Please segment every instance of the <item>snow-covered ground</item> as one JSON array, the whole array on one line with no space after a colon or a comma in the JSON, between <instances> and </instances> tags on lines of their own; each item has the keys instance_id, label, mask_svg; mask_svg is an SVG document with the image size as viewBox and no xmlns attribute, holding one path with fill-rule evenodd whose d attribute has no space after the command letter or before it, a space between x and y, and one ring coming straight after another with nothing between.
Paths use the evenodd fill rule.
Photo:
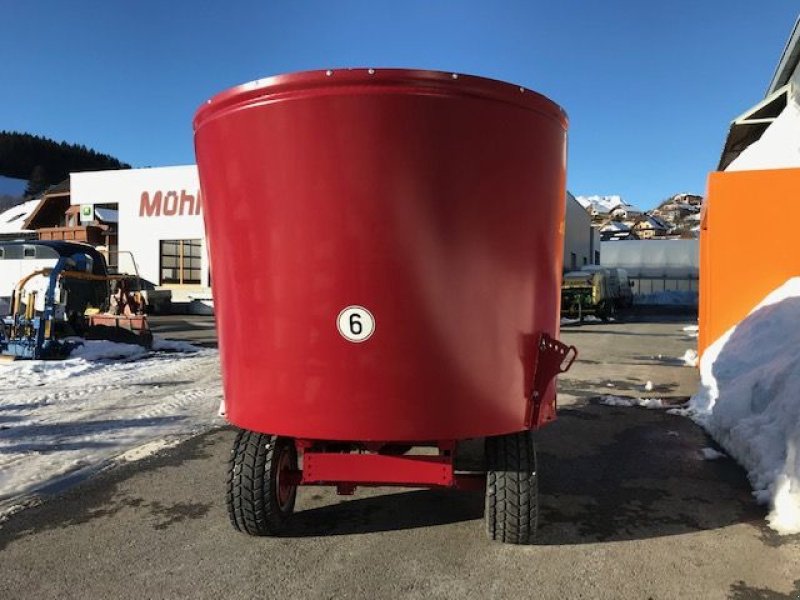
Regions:
<instances>
[{"instance_id":1,"label":"snow-covered ground","mask_svg":"<svg viewBox=\"0 0 800 600\"><path fill-rule=\"evenodd\" d=\"M583 324L596 323L600 323L604 322L602 319L594 315L591 314L583 316ZM560 323L562 325L569 325L580 324L582 320L575 318L568 318L564 317L566 318L561 318ZM615 321L614 317L610 317L606 320L609 322Z\"/></svg>"},{"instance_id":2,"label":"snow-covered ground","mask_svg":"<svg viewBox=\"0 0 800 600\"><path fill-rule=\"evenodd\" d=\"M0 514L8 509L23 496L44 488L54 488L67 480L71 481L113 462L138 459L178 440L223 423L217 412L222 394L218 354L216 350L198 349L181 342L157 340L154 346L159 351L149 352L137 346L104 342L89 342L64 361L21 361L0 365Z\"/></svg>"},{"instance_id":3,"label":"snow-covered ground","mask_svg":"<svg viewBox=\"0 0 800 600\"><path fill-rule=\"evenodd\" d=\"M741 322L727 332L705 351L700 361L701 384L699 390L683 413L693 418L738 462L746 469L757 500L770 505L768 521L773 529L782 534L800 533L800 311L800 278L793 278L770 294Z\"/></svg>"},{"instance_id":4,"label":"snow-covered ground","mask_svg":"<svg viewBox=\"0 0 800 600\"><path fill-rule=\"evenodd\" d=\"M611 406L632 407L636 406L651 409L658 409L665 408L665 405L661 399L657 398L647 398L625 397L611 395L607 395L600 398L600 404Z\"/></svg>"},{"instance_id":5,"label":"snow-covered ground","mask_svg":"<svg viewBox=\"0 0 800 600\"><path fill-rule=\"evenodd\" d=\"M698 355L696 350L692 349L687 349L682 357L679 358L685 366L692 367L697 367L699 360Z\"/></svg>"}]
</instances>

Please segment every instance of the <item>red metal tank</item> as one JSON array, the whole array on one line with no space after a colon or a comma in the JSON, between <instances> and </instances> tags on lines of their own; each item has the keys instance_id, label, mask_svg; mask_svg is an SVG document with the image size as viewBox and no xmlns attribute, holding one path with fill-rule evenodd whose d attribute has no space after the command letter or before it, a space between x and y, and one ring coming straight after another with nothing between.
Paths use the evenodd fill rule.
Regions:
<instances>
[{"instance_id":1,"label":"red metal tank","mask_svg":"<svg viewBox=\"0 0 800 600\"><path fill-rule=\"evenodd\" d=\"M211 98L194 119L196 153L203 195L228 419L241 428L290 437L321 440L410 441L457 439L509 433L526 429L525 412L532 389L539 334L557 336L565 206L566 114L543 95L514 85L478 77L437 72L390 69L349 69L280 75L236 87ZM547 406L555 402L554 382L545 393Z\"/></svg>"}]
</instances>

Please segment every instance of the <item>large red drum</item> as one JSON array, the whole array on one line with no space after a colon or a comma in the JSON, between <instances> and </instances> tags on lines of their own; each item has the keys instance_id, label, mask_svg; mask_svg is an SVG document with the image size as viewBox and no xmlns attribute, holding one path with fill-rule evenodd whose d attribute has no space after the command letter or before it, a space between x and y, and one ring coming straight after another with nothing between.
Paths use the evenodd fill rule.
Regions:
<instances>
[{"instance_id":1,"label":"large red drum","mask_svg":"<svg viewBox=\"0 0 800 600\"><path fill-rule=\"evenodd\" d=\"M502 82L461 74L395 69L349 69L280 75L235 87L209 100L194 117L195 145L202 189L228 419L237 426L264 433L318 440L403 441L453 440L525 430L525 410L532 391L537 342L542 332L557 338L565 208L566 115L560 107L536 92ZM555 402L554 383L548 384L545 403Z\"/></svg>"}]
</instances>

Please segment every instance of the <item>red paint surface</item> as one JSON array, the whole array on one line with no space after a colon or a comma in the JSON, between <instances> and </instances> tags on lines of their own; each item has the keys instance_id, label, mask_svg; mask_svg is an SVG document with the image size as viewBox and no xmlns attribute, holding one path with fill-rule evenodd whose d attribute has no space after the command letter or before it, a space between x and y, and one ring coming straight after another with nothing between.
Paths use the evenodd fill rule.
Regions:
<instances>
[{"instance_id":1,"label":"red paint surface","mask_svg":"<svg viewBox=\"0 0 800 600\"><path fill-rule=\"evenodd\" d=\"M323 484L342 481L360 485L367 484L416 485L454 487L454 473L452 463L449 458L434 456L391 456L375 454L359 454L306 452L303 459L302 484Z\"/></svg>"},{"instance_id":2,"label":"red paint surface","mask_svg":"<svg viewBox=\"0 0 800 600\"><path fill-rule=\"evenodd\" d=\"M225 91L200 109L195 119L195 141L210 254L228 420L242 428L300 438L344 440L439 440L498 434L523 430L539 332L557 336L564 218L566 117L559 107L536 93L489 79L424 71L358 69L279 76ZM374 315L377 329L367 342L347 342L337 331L336 317L348 305L362 305ZM551 382L544 402L555 403L555 391Z\"/></svg>"}]
</instances>

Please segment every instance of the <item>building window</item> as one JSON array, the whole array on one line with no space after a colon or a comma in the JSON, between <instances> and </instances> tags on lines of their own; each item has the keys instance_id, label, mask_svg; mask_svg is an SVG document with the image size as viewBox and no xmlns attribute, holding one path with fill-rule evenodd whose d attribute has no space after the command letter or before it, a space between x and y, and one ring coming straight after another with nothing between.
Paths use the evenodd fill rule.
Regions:
<instances>
[{"instance_id":1,"label":"building window","mask_svg":"<svg viewBox=\"0 0 800 600\"><path fill-rule=\"evenodd\" d=\"M596 250L594 253L594 263L595 265L599 265L600 263L600 252Z\"/></svg>"},{"instance_id":2,"label":"building window","mask_svg":"<svg viewBox=\"0 0 800 600\"><path fill-rule=\"evenodd\" d=\"M161 240L160 245L160 264L161 284L201 284L201 262L202 244L200 239L195 240Z\"/></svg>"},{"instance_id":3,"label":"building window","mask_svg":"<svg viewBox=\"0 0 800 600\"><path fill-rule=\"evenodd\" d=\"M575 252L571 253L571 270L576 270L577 268L577 256Z\"/></svg>"}]
</instances>

